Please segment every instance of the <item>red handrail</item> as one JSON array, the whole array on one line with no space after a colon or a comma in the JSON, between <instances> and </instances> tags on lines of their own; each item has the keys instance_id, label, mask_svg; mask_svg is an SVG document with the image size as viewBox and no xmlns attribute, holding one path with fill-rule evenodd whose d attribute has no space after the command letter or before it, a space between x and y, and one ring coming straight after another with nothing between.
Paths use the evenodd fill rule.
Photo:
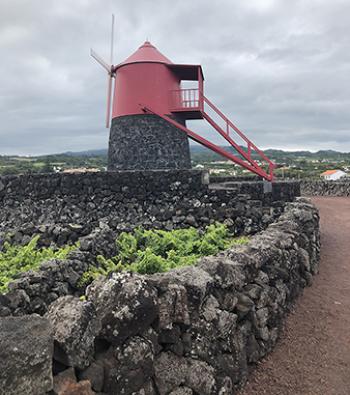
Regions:
<instances>
[{"instance_id":1,"label":"red handrail","mask_svg":"<svg viewBox=\"0 0 350 395\"><path fill-rule=\"evenodd\" d=\"M247 144L247 148L249 153L251 150L251 148L258 154L267 162L270 164L268 165L274 165L274 164L259 148L238 129L218 108L208 99L203 95L202 95L204 103L208 104L209 107L226 122L226 134L229 135L230 130L230 126ZM205 112L206 111L203 111L203 115L205 114L209 117Z\"/></svg>"},{"instance_id":2,"label":"red handrail","mask_svg":"<svg viewBox=\"0 0 350 395\"><path fill-rule=\"evenodd\" d=\"M198 110L200 107L200 94L198 89L179 89L170 91L170 107L171 111L184 111L193 109Z\"/></svg>"}]
</instances>

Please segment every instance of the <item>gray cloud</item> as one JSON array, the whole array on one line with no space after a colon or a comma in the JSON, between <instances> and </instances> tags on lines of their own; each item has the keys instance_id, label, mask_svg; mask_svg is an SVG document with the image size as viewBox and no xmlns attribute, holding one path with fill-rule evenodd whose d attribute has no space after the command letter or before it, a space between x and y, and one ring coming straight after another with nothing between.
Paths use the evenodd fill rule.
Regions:
<instances>
[{"instance_id":1,"label":"gray cloud","mask_svg":"<svg viewBox=\"0 0 350 395\"><path fill-rule=\"evenodd\" d=\"M346 0L249 0L219 0L215 2L207 0L135 0L129 1L71 0L2 0L0 4L0 137L2 154L36 154L106 147L109 133L104 127L106 75L89 57L90 45L107 58L109 45L110 16L113 11L117 17L116 62L122 61L148 37L166 56L178 63L200 63L204 66L206 94L260 146L290 149L334 149L350 151L350 102L350 49L348 16L350 12L350 3ZM215 139L206 126L198 122L190 125Z\"/></svg>"}]
</instances>

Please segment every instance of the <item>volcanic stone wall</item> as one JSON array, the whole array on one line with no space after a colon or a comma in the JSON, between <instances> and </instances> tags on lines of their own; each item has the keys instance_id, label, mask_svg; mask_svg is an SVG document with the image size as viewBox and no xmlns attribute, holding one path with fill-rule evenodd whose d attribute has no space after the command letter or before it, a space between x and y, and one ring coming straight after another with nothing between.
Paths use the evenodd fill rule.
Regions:
<instances>
[{"instance_id":1,"label":"volcanic stone wall","mask_svg":"<svg viewBox=\"0 0 350 395\"><path fill-rule=\"evenodd\" d=\"M350 196L350 181L348 180L346 181L301 181L301 191L302 195L307 196Z\"/></svg>"},{"instance_id":2,"label":"volcanic stone wall","mask_svg":"<svg viewBox=\"0 0 350 395\"><path fill-rule=\"evenodd\" d=\"M251 174L252 175L246 176L237 176L227 175L211 174L210 177L210 182L215 183L237 182L242 181L261 181L262 179L260 176Z\"/></svg>"},{"instance_id":3,"label":"volcanic stone wall","mask_svg":"<svg viewBox=\"0 0 350 395\"><path fill-rule=\"evenodd\" d=\"M184 196L192 197L203 191L202 173L193 171L127 171L125 172L110 172L75 174L56 174L9 176L0 178L0 221L2 228L32 224L39 225L51 223L62 224L79 224L96 223L103 219L117 223L141 222L153 219L156 213L160 217L159 211L162 207L162 202L176 202ZM164 221L167 214L163 214Z\"/></svg>"},{"instance_id":4,"label":"volcanic stone wall","mask_svg":"<svg viewBox=\"0 0 350 395\"><path fill-rule=\"evenodd\" d=\"M5 389L7 395L20 395L17 388L25 388L26 395L44 394L55 388L53 393L58 394L68 387L72 393L96 394L173 395L231 395L245 382L251 368L275 346L283 320L296 298L305 286L311 284L313 275L318 272L319 252L319 218L317 210L308 200L299 198L294 203L287 203L284 213L264 231L253 237L247 245L233 248L214 256L202 258L197 265L150 276L125 273L113 274L110 278L97 280L86 289L86 302L74 296L61 297L51 304L45 316L3 317L0 322L0 343L7 347L0 347L0 388ZM24 363L35 358L36 364ZM33 342L31 336L43 340ZM16 347L15 359L10 355Z\"/></svg>"},{"instance_id":5,"label":"volcanic stone wall","mask_svg":"<svg viewBox=\"0 0 350 395\"><path fill-rule=\"evenodd\" d=\"M222 189L228 190L233 189L239 194L247 194L253 199L261 200L266 205L273 205L277 201L292 201L291 196L300 196L300 183L293 181L276 181L272 183L254 180L246 181L248 180L242 180L218 182L219 179L211 178L210 181L211 188Z\"/></svg>"},{"instance_id":6,"label":"volcanic stone wall","mask_svg":"<svg viewBox=\"0 0 350 395\"><path fill-rule=\"evenodd\" d=\"M206 174L198 171L130 171L87 174L68 174L17 176L0 178L0 243L6 239L15 244L25 244L35 235L40 235L39 246L48 246L52 243L60 246L69 243L80 242L80 248L72 253L67 260L45 262L38 271L25 273L10 285L10 292L6 295L0 296L0 316L33 313L45 314L49 304L63 295L81 295L83 290L79 287L79 279L89 266L96 264L96 256L100 254L106 257L115 255L115 238L120 231L130 231L136 226L142 225L147 228L171 229L192 226L202 228L216 221L225 223L234 234L253 234L264 229L280 215L287 201L293 201L298 194L298 186L292 183L275 184L271 193L264 193L261 183L249 183L249 191L252 195L239 193L239 185L226 189L218 185L210 186L206 184Z\"/></svg>"},{"instance_id":7,"label":"volcanic stone wall","mask_svg":"<svg viewBox=\"0 0 350 395\"><path fill-rule=\"evenodd\" d=\"M249 233L260 229L280 213L286 201L291 201L299 194L298 183L275 183L272 192L265 193L261 182L243 184L237 183L228 187L218 185L211 187L206 184L206 173L192 170L169 170L167 171L130 171L78 174L57 174L12 176L0 177L0 231L16 230L15 237L18 243L23 236L26 241L29 236L38 232L44 235L43 239L52 240L61 244L87 234L102 221L115 230L129 230L138 225L150 228L170 229L188 226L203 227L215 221L225 222L237 234L244 232Z\"/></svg>"}]
</instances>

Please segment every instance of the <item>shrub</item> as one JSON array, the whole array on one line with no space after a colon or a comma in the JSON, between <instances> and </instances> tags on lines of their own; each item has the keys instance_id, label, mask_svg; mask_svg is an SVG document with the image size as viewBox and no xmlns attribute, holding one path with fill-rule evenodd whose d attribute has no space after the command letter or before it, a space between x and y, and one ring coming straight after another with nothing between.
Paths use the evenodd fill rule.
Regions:
<instances>
[{"instance_id":1,"label":"shrub","mask_svg":"<svg viewBox=\"0 0 350 395\"><path fill-rule=\"evenodd\" d=\"M248 242L248 237L233 238L229 233L227 227L223 224L216 223L208 226L203 233L194 227L169 231L159 230L145 230L141 228L135 229L133 233L122 232L116 240L118 254L110 259L100 256L97 257L98 267L91 267L81 278L79 284L83 286L90 283L99 276L104 275L108 275L110 272L126 270L143 274L153 274L159 272L164 272L174 268L186 266L195 264L200 257L215 254L232 246L238 244L244 244Z\"/></svg>"},{"instance_id":2,"label":"shrub","mask_svg":"<svg viewBox=\"0 0 350 395\"><path fill-rule=\"evenodd\" d=\"M77 244L72 246L68 245L61 248L54 249L49 247L39 248L36 246L40 236L36 236L27 244L23 246L17 245L11 245L7 242L4 243L3 249L0 253L0 293L3 293L7 291L9 282L15 279L20 273L38 269L41 263L48 260L56 258L57 259L65 259L71 251L77 248Z\"/></svg>"}]
</instances>

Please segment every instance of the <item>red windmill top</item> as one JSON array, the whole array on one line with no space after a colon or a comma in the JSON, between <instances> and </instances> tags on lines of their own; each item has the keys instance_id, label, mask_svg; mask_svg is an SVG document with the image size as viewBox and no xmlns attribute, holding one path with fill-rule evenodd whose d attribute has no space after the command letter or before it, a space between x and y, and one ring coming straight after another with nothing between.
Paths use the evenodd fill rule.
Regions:
<instances>
[{"instance_id":1,"label":"red windmill top","mask_svg":"<svg viewBox=\"0 0 350 395\"><path fill-rule=\"evenodd\" d=\"M115 78L112 111L112 119L124 116L130 116L144 114L152 114L157 115L186 133L188 137L237 164L269 181L273 180L274 163L225 116L204 94L203 72L200 65L174 64L147 40L143 45L124 61L116 66L106 64L92 51L92 55L102 66L106 68L110 76L108 93L107 116L107 125L109 125L109 119L112 78ZM185 121L190 119L204 119L221 135L234 150L235 154L208 140L185 126ZM197 87L184 90L180 82L185 80L195 81Z\"/></svg>"},{"instance_id":2,"label":"red windmill top","mask_svg":"<svg viewBox=\"0 0 350 395\"><path fill-rule=\"evenodd\" d=\"M145 105L160 113L170 115L177 109L179 113L177 117L183 120L190 119L203 119L202 114L198 111L199 101L198 91L193 90L183 91L181 88L181 81L186 80L198 81L201 87L203 84L203 73L200 65L190 65L174 64L160 52L147 40L142 46L124 61L112 68L112 72L115 77L115 85L113 101L112 118L128 115L144 114L144 109L140 104ZM181 98L183 94L191 95L191 99L196 100L196 106L192 103L191 109L183 109Z\"/></svg>"},{"instance_id":3,"label":"red windmill top","mask_svg":"<svg viewBox=\"0 0 350 395\"><path fill-rule=\"evenodd\" d=\"M145 43L141 46L131 55L125 60L121 63L117 65L115 69L117 69L122 66L128 64L132 63L145 62L153 62L158 63L171 64L172 62L161 53L157 49L156 47L152 45L149 41L145 41Z\"/></svg>"}]
</instances>

